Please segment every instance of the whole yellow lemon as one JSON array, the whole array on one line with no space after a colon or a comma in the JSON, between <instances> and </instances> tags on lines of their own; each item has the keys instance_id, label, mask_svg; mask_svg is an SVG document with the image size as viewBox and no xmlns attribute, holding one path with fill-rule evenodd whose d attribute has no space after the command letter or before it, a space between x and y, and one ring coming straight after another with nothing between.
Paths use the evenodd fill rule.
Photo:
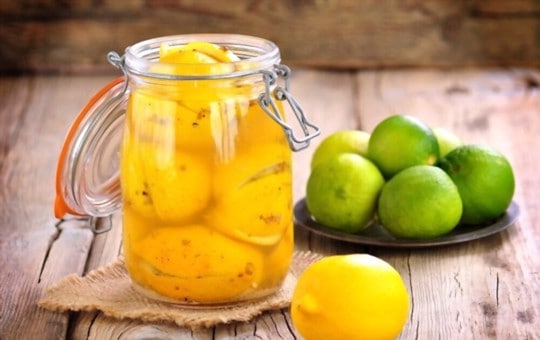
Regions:
<instances>
[{"instance_id":1,"label":"whole yellow lemon","mask_svg":"<svg viewBox=\"0 0 540 340\"><path fill-rule=\"evenodd\" d=\"M323 340L342 339L376 340L393 339L398 336L406 322L409 311L409 295L400 274L389 264L383 260L367 254L349 254L328 256L310 265L300 276L294 291L291 304L291 315L294 326L306 340L325 339Z\"/></svg>"}]
</instances>

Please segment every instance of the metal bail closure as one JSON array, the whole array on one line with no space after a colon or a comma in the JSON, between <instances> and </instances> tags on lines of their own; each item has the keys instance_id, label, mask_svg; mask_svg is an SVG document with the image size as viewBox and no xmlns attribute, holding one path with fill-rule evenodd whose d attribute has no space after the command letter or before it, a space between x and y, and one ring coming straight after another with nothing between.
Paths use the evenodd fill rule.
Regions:
<instances>
[{"instance_id":1,"label":"metal bail closure","mask_svg":"<svg viewBox=\"0 0 540 340\"><path fill-rule=\"evenodd\" d=\"M98 232L97 223L103 217L108 217L120 208L121 201L120 182L119 178L120 156L120 151L125 113L129 93L126 82L124 77L119 77L108 84L95 94L81 111L74 121L67 134L59 156L56 175L56 196L54 212L56 218L62 218L67 214L79 216L90 216L90 227L94 232ZM101 231L108 229L101 227Z\"/></svg>"},{"instance_id":2,"label":"metal bail closure","mask_svg":"<svg viewBox=\"0 0 540 340\"><path fill-rule=\"evenodd\" d=\"M262 71L265 84L265 92L259 96L259 104L270 117L282 127L288 139L290 147L293 151L299 151L308 147L312 139L320 135L320 129L308 120L299 104L289 91L289 85L290 69L284 65L274 65L275 71ZM295 135L293 127L285 122L279 111L273 98L281 101L286 100L291 108L298 122L304 136L299 137ZM278 76L285 81L285 88L276 85Z\"/></svg>"}]
</instances>

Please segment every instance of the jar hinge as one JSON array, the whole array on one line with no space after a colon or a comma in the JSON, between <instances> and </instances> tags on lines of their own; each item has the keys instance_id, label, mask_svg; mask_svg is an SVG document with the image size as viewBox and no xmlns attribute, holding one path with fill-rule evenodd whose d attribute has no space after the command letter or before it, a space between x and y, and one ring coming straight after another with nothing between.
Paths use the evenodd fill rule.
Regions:
<instances>
[{"instance_id":1,"label":"jar hinge","mask_svg":"<svg viewBox=\"0 0 540 340\"><path fill-rule=\"evenodd\" d=\"M107 232L111 230L112 228L112 216L110 215L105 217L101 217L91 216L89 220L89 226L93 233L95 234L99 234Z\"/></svg>"},{"instance_id":2,"label":"jar hinge","mask_svg":"<svg viewBox=\"0 0 540 340\"><path fill-rule=\"evenodd\" d=\"M259 104L270 117L282 127L288 139L289 145L293 151L299 151L308 147L312 139L320 135L320 129L308 120L299 104L289 91L290 79L290 68L284 65L274 65L274 71L261 71L265 85L265 92L259 96ZM299 137L295 135L293 128L283 120L273 98L281 101L286 100L291 108L303 132L303 136ZM286 84L284 88L276 85L278 78L282 78Z\"/></svg>"},{"instance_id":3,"label":"jar hinge","mask_svg":"<svg viewBox=\"0 0 540 340\"><path fill-rule=\"evenodd\" d=\"M76 217L72 219L68 219L62 218L58 220L55 224L55 228L60 228L61 224L65 223L65 222L74 220L79 221L84 221L88 223L86 227L91 230L95 235L100 234L108 232L112 229L112 217L111 215L104 217L89 216L91 217Z\"/></svg>"}]
</instances>

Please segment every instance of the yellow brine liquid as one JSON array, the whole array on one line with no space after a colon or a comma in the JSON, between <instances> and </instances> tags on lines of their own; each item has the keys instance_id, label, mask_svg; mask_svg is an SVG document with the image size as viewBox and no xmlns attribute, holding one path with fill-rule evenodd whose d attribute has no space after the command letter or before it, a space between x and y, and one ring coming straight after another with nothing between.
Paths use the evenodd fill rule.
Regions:
<instances>
[{"instance_id":1,"label":"yellow brine liquid","mask_svg":"<svg viewBox=\"0 0 540 340\"><path fill-rule=\"evenodd\" d=\"M256 100L261 90L250 81L235 78L212 80L176 80L139 84L131 92L127 110L121 161L121 179L123 202L124 252L127 269L136 287L154 298L188 304L214 304L235 302L268 295L277 289L287 273L293 249L291 152L281 127L264 112ZM170 73L183 72L190 63L194 73L225 71L237 57L229 51L209 43L196 42L180 47L161 46L160 61L169 64L155 64Z\"/></svg>"}]
</instances>

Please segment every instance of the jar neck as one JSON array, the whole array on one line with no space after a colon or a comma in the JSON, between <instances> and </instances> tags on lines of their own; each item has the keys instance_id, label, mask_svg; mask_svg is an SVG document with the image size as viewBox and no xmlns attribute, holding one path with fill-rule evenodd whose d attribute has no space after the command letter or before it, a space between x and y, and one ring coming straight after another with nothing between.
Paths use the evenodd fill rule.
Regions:
<instances>
[{"instance_id":1,"label":"jar neck","mask_svg":"<svg viewBox=\"0 0 540 340\"><path fill-rule=\"evenodd\" d=\"M125 71L129 74L160 79L177 80L204 79L214 79L235 78L247 76L262 70L270 69L281 62L279 48L273 42L260 38L242 35L222 34L187 34L161 37L142 41L127 48L125 52ZM167 64L159 61L159 52L161 44L166 44L170 46L182 46L194 41L202 41L222 46L233 52L241 60L228 63L222 63L210 73L194 71L193 64ZM174 73L168 71L175 69Z\"/></svg>"}]
</instances>

